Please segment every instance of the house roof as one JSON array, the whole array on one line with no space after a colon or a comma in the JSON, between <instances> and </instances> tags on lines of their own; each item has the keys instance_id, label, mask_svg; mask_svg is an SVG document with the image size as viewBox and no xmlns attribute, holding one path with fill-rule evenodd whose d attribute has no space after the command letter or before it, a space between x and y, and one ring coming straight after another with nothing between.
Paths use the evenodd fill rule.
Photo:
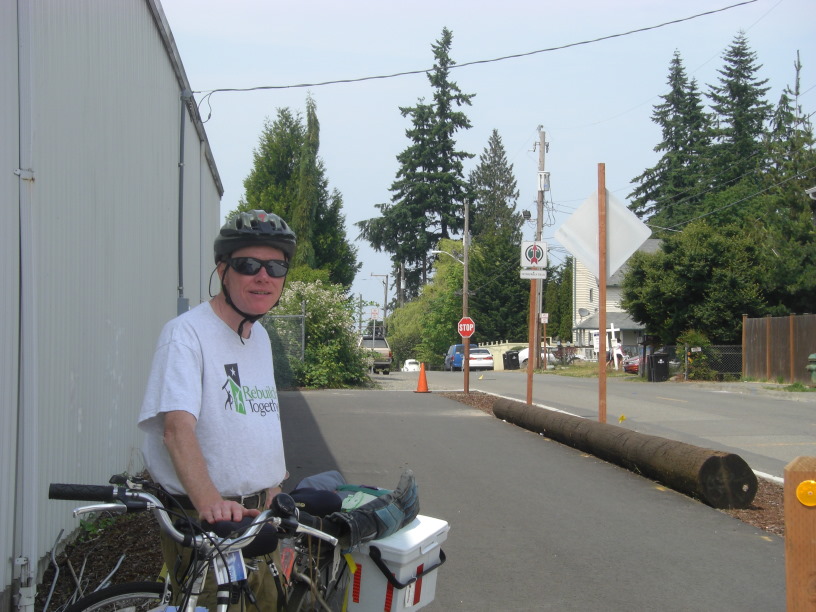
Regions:
<instances>
[{"instance_id":1,"label":"house roof","mask_svg":"<svg viewBox=\"0 0 816 612\"><path fill-rule=\"evenodd\" d=\"M606 286L620 286L628 269L628 259L609 279ZM638 250L640 252L649 253L649 254L657 252L659 250L662 240L650 238L645 241Z\"/></svg>"},{"instance_id":2,"label":"house roof","mask_svg":"<svg viewBox=\"0 0 816 612\"><path fill-rule=\"evenodd\" d=\"M607 328L612 323L617 329L631 331L638 331L646 329L644 325L636 322L625 312L607 312L606 317ZM599 329L598 319L600 314L595 313L585 319L575 326L575 329L588 329L592 330Z\"/></svg>"}]
</instances>

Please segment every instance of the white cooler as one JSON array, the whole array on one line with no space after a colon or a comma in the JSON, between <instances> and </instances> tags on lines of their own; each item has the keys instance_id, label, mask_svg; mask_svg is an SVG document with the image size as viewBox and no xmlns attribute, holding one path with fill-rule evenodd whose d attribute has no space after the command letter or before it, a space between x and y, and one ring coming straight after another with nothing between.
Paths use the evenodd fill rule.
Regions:
<instances>
[{"instance_id":1,"label":"white cooler","mask_svg":"<svg viewBox=\"0 0 816 612\"><path fill-rule=\"evenodd\" d=\"M418 514L414 521L391 536L363 544L353 551L352 556L357 566L347 593L347 611L368 612L372 611L395 612L405 610L418 610L434 600L436 587L437 569L446 560L440 545L446 540L450 527L446 521Z\"/></svg>"}]
</instances>

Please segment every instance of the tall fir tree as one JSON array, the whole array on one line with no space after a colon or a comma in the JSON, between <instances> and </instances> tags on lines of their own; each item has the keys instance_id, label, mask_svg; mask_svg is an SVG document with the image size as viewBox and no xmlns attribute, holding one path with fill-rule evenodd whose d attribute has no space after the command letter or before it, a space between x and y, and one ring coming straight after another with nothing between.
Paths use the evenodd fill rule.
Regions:
<instances>
[{"instance_id":1,"label":"tall fir tree","mask_svg":"<svg viewBox=\"0 0 816 612\"><path fill-rule=\"evenodd\" d=\"M453 37L449 29L444 28L440 39L433 44L434 67L427 75L433 90L433 100L428 104L421 98L416 106L400 108L402 115L411 119L412 126L405 132L411 143L397 158L400 164L396 178L391 187L392 195L391 202L376 204L381 216L357 223L362 238L368 241L375 250L390 253L395 273L401 272L405 287L405 298L414 299L427 279L433 260L428 254L439 241L461 231L464 225L463 204L468 192L463 173L463 160L473 156L457 149L455 138L457 131L471 128L467 115L457 108L471 104L472 94L464 94L450 78L450 70L455 64L450 55Z\"/></svg>"},{"instance_id":2,"label":"tall fir tree","mask_svg":"<svg viewBox=\"0 0 816 612\"><path fill-rule=\"evenodd\" d=\"M470 283L474 293L470 303L472 315L487 338L516 340L523 338L526 330L526 310L523 306L529 283L518 276L518 262L523 219L516 209L519 193L512 165L508 162L505 149L498 131L494 129L476 167L469 175L470 191L472 195L470 232L474 246L470 269Z\"/></svg>"},{"instance_id":3,"label":"tall fir tree","mask_svg":"<svg viewBox=\"0 0 816 612\"><path fill-rule=\"evenodd\" d=\"M468 175L472 197L471 211L472 219L470 230L474 241L485 235L500 233L506 240L518 243L521 237L522 216L515 210L519 192L512 165L508 162L505 149L498 131L493 129L487 146L479 158L479 165Z\"/></svg>"},{"instance_id":4,"label":"tall fir tree","mask_svg":"<svg viewBox=\"0 0 816 612\"><path fill-rule=\"evenodd\" d=\"M774 314L786 314L790 312L809 312L816 301L816 201L806 196L804 191L816 186L816 150L812 123L799 102L801 62L797 53L794 84L785 88L772 116L766 142L768 170L765 176L766 194L763 198L765 205L764 215L751 227L758 240L765 244L768 258L766 285L769 306Z\"/></svg>"},{"instance_id":5,"label":"tall fir tree","mask_svg":"<svg viewBox=\"0 0 816 612\"><path fill-rule=\"evenodd\" d=\"M307 115L305 125L301 115L286 108L278 109L275 121L266 120L256 149L253 154L253 167L244 182L245 194L233 214L239 211L258 209L278 214L292 226L298 237L298 247L294 262L294 277L301 275L304 279L320 278L349 288L361 265L357 260L357 249L346 239L345 216L342 212L342 197L337 190L330 191L324 163L319 157L319 124L314 100L309 96L306 103ZM316 270L318 274L310 273L302 270Z\"/></svg>"},{"instance_id":6,"label":"tall fir tree","mask_svg":"<svg viewBox=\"0 0 816 612\"><path fill-rule=\"evenodd\" d=\"M710 120L704 109L704 105L695 80L688 80L679 51L675 52L670 64L668 80L669 92L661 97L664 101L654 107L652 121L661 127L662 141L653 149L662 154L657 164L632 180L637 186L629 197L633 199L630 207L638 216L650 218L650 225L667 227L689 218L700 201L700 194L706 189L702 178L709 149Z\"/></svg>"},{"instance_id":7,"label":"tall fir tree","mask_svg":"<svg viewBox=\"0 0 816 612\"><path fill-rule=\"evenodd\" d=\"M767 79L758 80L757 73L763 67L756 63L756 54L750 49L746 35L740 31L723 56L724 66L720 71L719 84L710 86L709 95L714 116L714 126L712 132L714 143L712 174L710 181L716 189L733 185L744 179L755 182L764 168L763 146L762 141L766 123L773 108L765 99Z\"/></svg>"}]
</instances>

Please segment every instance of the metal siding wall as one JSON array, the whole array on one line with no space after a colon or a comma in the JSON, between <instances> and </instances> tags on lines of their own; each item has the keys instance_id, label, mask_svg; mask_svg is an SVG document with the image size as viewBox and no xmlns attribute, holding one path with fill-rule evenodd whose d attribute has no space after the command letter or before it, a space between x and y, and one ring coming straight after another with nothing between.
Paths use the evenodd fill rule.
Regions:
<instances>
[{"instance_id":1,"label":"metal siding wall","mask_svg":"<svg viewBox=\"0 0 816 612\"><path fill-rule=\"evenodd\" d=\"M19 167L17 6L15 2L1 2L0 7L0 107L3 111L0 115L0 200L3 222L0 226L0 252L5 263L0 270L0 284L4 289L0 297L0 384L4 399L0 412L0 549L3 553L3 562L0 568L0 594L12 581L12 566L10 560L14 535L15 480L19 362L18 358L19 302L19 179L13 172ZM0 609L7 609L8 601L0 595Z\"/></svg>"},{"instance_id":2,"label":"metal siding wall","mask_svg":"<svg viewBox=\"0 0 816 612\"><path fill-rule=\"evenodd\" d=\"M23 271L36 296L38 331L36 371L32 376L39 388L37 446L27 452L37 460L36 507L40 559L51 547L61 528L69 532L77 525L69 513L75 502L50 502L46 499L48 482L104 483L115 472L142 469L136 420L156 339L162 325L176 314L180 88L146 0L119 1L89 0L61 3L41 0L30 3L34 44L32 60L35 187L33 191L32 217L37 221L30 234L38 269ZM201 152L202 143L187 119L186 136L185 201L184 247L186 294L194 305L207 290L201 288L202 234L209 233L210 244L218 223L219 191Z\"/></svg>"}]
</instances>

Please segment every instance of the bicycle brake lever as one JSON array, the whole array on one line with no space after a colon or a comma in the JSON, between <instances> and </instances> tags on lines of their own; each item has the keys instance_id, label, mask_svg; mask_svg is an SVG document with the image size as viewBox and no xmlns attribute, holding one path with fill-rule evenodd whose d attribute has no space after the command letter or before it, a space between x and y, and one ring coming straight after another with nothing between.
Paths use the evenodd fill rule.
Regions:
<instances>
[{"instance_id":1,"label":"bicycle brake lever","mask_svg":"<svg viewBox=\"0 0 816 612\"><path fill-rule=\"evenodd\" d=\"M101 512L107 512L117 514L123 514L127 512L128 508L124 504L118 503L102 503L79 507L73 510L73 516L76 517L86 514Z\"/></svg>"}]
</instances>

